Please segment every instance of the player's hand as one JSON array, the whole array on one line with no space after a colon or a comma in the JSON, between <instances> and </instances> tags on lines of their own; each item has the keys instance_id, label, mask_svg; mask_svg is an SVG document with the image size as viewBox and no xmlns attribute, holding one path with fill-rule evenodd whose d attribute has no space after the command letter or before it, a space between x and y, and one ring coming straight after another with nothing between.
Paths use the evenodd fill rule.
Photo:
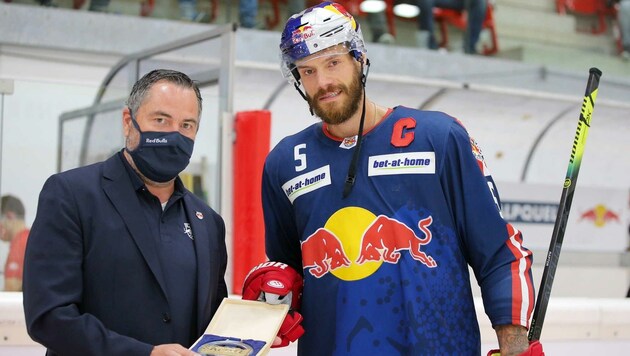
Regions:
<instances>
[{"instance_id":1,"label":"player's hand","mask_svg":"<svg viewBox=\"0 0 630 356\"><path fill-rule=\"evenodd\" d=\"M283 263L270 261L262 263L251 270L245 279L242 295L244 300L255 300L262 301L272 304L285 304L289 305L290 309L281 326L275 341L273 342L272 347L283 347L296 340L303 335L304 330L301 324L303 318L298 311L300 306L303 283L302 276L289 266Z\"/></svg>"},{"instance_id":2,"label":"player's hand","mask_svg":"<svg viewBox=\"0 0 630 356\"><path fill-rule=\"evenodd\" d=\"M285 317L276 337L276 339L272 345L272 347L283 347L288 346L292 342L296 340L304 334L304 329L301 325L303 318L299 312L290 310ZM280 339L278 343L278 338Z\"/></svg>"},{"instance_id":3,"label":"player's hand","mask_svg":"<svg viewBox=\"0 0 630 356\"><path fill-rule=\"evenodd\" d=\"M150 355L151 356L201 356L201 355L186 348L178 344L161 344L163 345L158 345L154 347Z\"/></svg>"},{"instance_id":4,"label":"player's hand","mask_svg":"<svg viewBox=\"0 0 630 356\"><path fill-rule=\"evenodd\" d=\"M535 341L530 343L528 348L523 352L517 355L520 356L545 356L542 345L539 341ZM502 356L500 352L500 351L495 349L488 352L487 356Z\"/></svg>"}]
</instances>

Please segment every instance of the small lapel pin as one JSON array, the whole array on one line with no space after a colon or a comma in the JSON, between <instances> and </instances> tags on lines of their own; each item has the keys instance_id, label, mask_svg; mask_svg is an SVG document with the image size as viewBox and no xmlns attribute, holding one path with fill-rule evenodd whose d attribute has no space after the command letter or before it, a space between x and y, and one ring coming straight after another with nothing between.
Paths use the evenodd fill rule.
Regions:
<instances>
[{"instance_id":1,"label":"small lapel pin","mask_svg":"<svg viewBox=\"0 0 630 356\"><path fill-rule=\"evenodd\" d=\"M204 218L202 213L198 211L196 213L196 217L201 220Z\"/></svg>"}]
</instances>

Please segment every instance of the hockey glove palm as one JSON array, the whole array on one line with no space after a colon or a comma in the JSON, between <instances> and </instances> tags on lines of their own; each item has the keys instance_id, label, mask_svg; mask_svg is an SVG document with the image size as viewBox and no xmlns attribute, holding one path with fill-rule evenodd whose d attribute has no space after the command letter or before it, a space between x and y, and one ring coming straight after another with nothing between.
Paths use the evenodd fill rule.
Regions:
<instances>
[{"instance_id":1,"label":"hockey glove palm","mask_svg":"<svg viewBox=\"0 0 630 356\"><path fill-rule=\"evenodd\" d=\"M246 300L254 300L263 301L270 304L287 304L290 308L282 324L278 333L278 341L274 342L272 347L283 347L296 340L304 334L304 330L301 324L303 318L298 311L300 306L303 281L302 276L289 266L283 263L270 261L262 263L251 270L245 279L243 287L242 298Z\"/></svg>"}]
</instances>

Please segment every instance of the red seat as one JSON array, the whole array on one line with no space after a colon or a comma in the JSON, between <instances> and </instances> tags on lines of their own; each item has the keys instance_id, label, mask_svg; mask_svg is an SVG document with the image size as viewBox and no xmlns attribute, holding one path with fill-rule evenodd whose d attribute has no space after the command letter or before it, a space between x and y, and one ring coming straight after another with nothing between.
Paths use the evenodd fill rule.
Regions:
<instances>
[{"instance_id":1,"label":"red seat","mask_svg":"<svg viewBox=\"0 0 630 356\"><path fill-rule=\"evenodd\" d=\"M448 24L463 31L466 31L467 25L467 16L465 11L434 7L433 11L434 21L437 23L440 30L441 38L439 46L443 48L448 46ZM487 29L491 35L491 46L483 45L482 55L491 55L498 52L498 41L493 14L493 6L491 2L487 2L486 15L482 25L482 29Z\"/></svg>"},{"instance_id":2,"label":"red seat","mask_svg":"<svg viewBox=\"0 0 630 356\"><path fill-rule=\"evenodd\" d=\"M272 12L273 10L272 16L267 16L265 19L267 28L271 29L278 25L280 21L280 3L286 5L286 0L269 0L270 3L272 7Z\"/></svg>"},{"instance_id":3,"label":"red seat","mask_svg":"<svg viewBox=\"0 0 630 356\"><path fill-rule=\"evenodd\" d=\"M140 5L140 16L146 17L150 16L153 12L155 5L155 0L143 0Z\"/></svg>"},{"instance_id":4,"label":"red seat","mask_svg":"<svg viewBox=\"0 0 630 356\"><path fill-rule=\"evenodd\" d=\"M437 24L440 31L441 40L439 46L443 48L448 46L448 24L465 32L467 25L467 11L433 7L433 12L434 20ZM486 15L482 25L482 29L487 29L491 35L491 46L484 45L482 54L487 55L491 55L498 52L498 39L493 14L493 5L491 1L487 1ZM395 27L393 24L396 17L393 12L394 0L386 0L386 14L391 33L395 36ZM405 20L411 20L416 21L416 19L409 19L405 18Z\"/></svg>"},{"instance_id":5,"label":"red seat","mask_svg":"<svg viewBox=\"0 0 630 356\"><path fill-rule=\"evenodd\" d=\"M266 0L271 3L271 7L273 12L271 16L267 16L266 20L267 28L273 28L277 26L280 21L280 4L286 5L288 0ZM362 0L335 0L335 2L341 5L350 13L354 16L362 16L366 15L361 9L361 4ZM391 0L386 0L387 6L385 10L387 18L387 26L389 31L394 37L396 34L393 18L394 14L391 9L393 1ZM306 7L314 6L323 1L324 0L308 0L306 3Z\"/></svg>"},{"instance_id":6,"label":"red seat","mask_svg":"<svg viewBox=\"0 0 630 356\"><path fill-rule=\"evenodd\" d=\"M556 0L556 9L559 14L564 14L568 11L577 14L597 17L597 24L590 31L595 34L600 34L606 32L607 28L607 18L609 17L616 20L617 16L617 6L608 6L606 0Z\"/></svg>"}]
</instances>

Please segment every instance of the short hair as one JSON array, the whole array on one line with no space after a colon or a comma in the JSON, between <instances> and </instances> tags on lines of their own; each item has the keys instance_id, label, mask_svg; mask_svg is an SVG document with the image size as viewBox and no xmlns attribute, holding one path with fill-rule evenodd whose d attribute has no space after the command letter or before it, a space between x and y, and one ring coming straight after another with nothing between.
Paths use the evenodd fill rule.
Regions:
<instances>
[{"instance_id":1,"label":"short hair","mask_svg":"<svg viewBox=\"0 0 630 356\"><path fill-rule=\"evenodd\" d=\"M0 212L3 216L9 212L14 213L18 218L23 219L25 218L25 210L23 205L19 198L11 195L5 195L1 197Z\"/></svg>"},{"instance_id":2,"label":"short hair","mask_svg":"<svg viewBox=\"0 0 630 356\"><path fill-rule=\"evenodd\" d=\"M202 98L198 86L190 77L183 73L178 71L163 69L157 69L146 74L134 84L126 104L133 113L136 113L152 87L156 83L160 81L166 81L185 88L193 89L196 95L198 103L198 115L201 116L202 108Z\"/></svg>"}]
</instances>

